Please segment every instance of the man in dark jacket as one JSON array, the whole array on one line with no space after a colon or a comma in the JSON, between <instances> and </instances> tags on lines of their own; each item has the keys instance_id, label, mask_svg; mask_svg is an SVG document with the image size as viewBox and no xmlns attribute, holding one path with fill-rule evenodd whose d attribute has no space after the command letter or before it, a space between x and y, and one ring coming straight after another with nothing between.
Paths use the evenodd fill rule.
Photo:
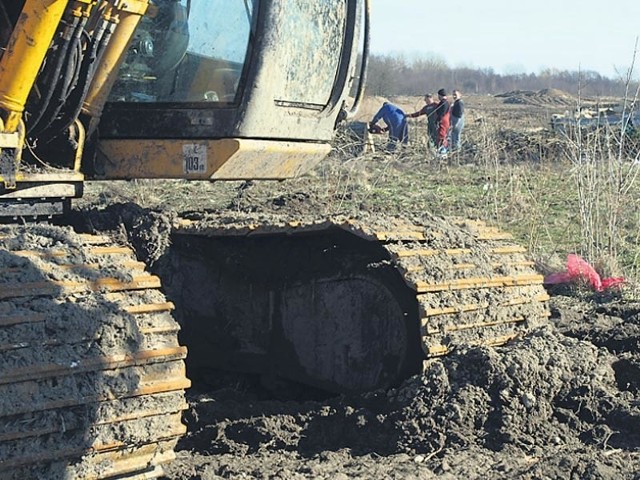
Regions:
<instances>
[{"instance_id":1,"label":"man in dark jacket","mask_svg":"<svg viewBox=\"0 0 640 480\"><path fill-rule=\"evenodd\" d=\"M454 151L460 149L461 145L461 134L464 127L464 103L461 97L461 94L459 90L453 90L453 96L454 102L451 111L451 147Z\"/></svg>"},{"instance_id":2,"label":"man in dark jacket","mask_svg":"<svg viewBox=\"0 0 640 480\"><path fill-rule=\"evenodd\" d=\"M415 118L426 114L427 120L427 126L428 136L431 142L435 145L437 141L437 127L435 113L434 113L438 103L434 100L433 95L429 93L424 96L425 105L420 110L413 113L407 115L408 118Z\"/></svg>"}]
</instances>

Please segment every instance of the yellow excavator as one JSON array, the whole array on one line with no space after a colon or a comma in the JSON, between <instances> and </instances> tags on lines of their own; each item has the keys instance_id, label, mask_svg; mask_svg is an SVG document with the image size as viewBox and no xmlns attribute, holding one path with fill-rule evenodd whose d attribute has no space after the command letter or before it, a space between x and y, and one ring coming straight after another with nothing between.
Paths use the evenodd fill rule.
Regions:
<instances>
[{"instance_id":1,"label":"yellow excavator","mask_svg":"<svg viewBox=\"0 0 640 480\"><path fill-rule=\"evenodd\" d=\"M547 296L525 250L511 243L510 237L479 222L393 218L264 219L239 216L217 223L181 218L171 226L170 264L159 278L136 258L131 248L106 233L85 233L46 220L67 214L73 199L81 196L85 179L106 181L120 179L251 180L292 178L310 170L328 154L337 123L351 116L362 98L368 50L369 0L0 0L0 445L0 479L149 479L159 477L185 427L180 421L189 382L184 370L208 367L277 375L335 392L359 392L390 387L422 369L422 363L464 344L502 345L545 318Z\"/></svg>"}]
</instances>

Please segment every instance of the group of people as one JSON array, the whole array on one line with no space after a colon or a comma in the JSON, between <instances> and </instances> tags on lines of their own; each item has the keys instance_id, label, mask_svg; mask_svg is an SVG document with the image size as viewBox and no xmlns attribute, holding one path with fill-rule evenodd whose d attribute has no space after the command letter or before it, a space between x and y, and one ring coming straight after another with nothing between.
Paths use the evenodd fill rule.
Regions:
<instances>
[{"instance_id":1,"label":"group of people","mask_svg":"<svg viewBox=\"0 0 640 480\"><path fill-rule=\"evenodd\" d=\"M439 154L445 154L449 151L459 150L461 146L461 136L464 125L464 104L460 90L453 90L453 105L449 102L447 93L445 89L439 89L437 102L431 93L424 96L425 105L422 109L410 114L405 114L404 110L386 101L370 122L370 132L377 133L384 131L389 131L389 146L393 149L398 142L408 143L408 131L407 118L415 118L423 115L427 116L427 132L430 140L436 148ZM376 124L381 119L387 127L382 128Z\"/></svg>"}]
</instances>

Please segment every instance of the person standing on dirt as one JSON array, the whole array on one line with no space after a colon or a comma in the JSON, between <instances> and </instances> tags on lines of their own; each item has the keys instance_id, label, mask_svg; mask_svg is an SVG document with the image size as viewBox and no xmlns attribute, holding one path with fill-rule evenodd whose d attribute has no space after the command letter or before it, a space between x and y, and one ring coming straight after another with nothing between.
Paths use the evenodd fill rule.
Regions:
<instances>
[{"instance_id":1,"label":"person standing on dirt","mask_svg":"<svg viewBox=\"0 0 640 480\"><path fill-rule=\"evenodd\" d=\"M451 150L459 150L461 147L461 134L464 127L464 103L461 94L459 90L453 90L452 94L453 96L454 102L451 108Z\"/></svg>"},{"instance_id":2,"label":"person standing on dirt","mask_svg":"<svg viewBox=\"0 0 640 480\"><path fill-rule=\"evenodd\" d=\"M448 138L450 126L450 104L448 100L446 89L442 88L438 91L439 102L434 110L437 128L436 145L438 153L442 155L446 154L448 150Z\"/></svg>"},{"instance_id":3,"label":"person standing on dirt","mask_svg":"<svg viewBox=\"0 0 640 480\"><path fill-rule=\"evenodd\" d=\"M427 120L427 127L428 137L432 144L436 146L437 136L437 130L436 117L434 113L437 106L438 105L430 92L424 96L425 105L418 111L407 115L408 118L415 118L426 114Z\"/></svg>"},{"instance_id":4,"label":"person standing on dirt","mask_svg":"<svg viewBox=\"0 0 640 480\"><path fill-rule=\"evenodd\" d=\"M389 150L394 150L398 142L408 143L408 128L406 119L406 115L403 110L389 102L384 102L383 105L373 118L369 125L369 131L372 133L378 133L381 131L389 131ZM386 125L385 130L376 125L379 120L383 120Z\"/></svg>"}]
</instances>

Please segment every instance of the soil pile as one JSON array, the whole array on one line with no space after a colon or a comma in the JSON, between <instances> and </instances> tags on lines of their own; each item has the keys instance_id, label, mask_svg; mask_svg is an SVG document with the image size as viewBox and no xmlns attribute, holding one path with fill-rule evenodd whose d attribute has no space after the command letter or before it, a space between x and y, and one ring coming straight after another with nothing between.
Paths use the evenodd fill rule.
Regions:
<instances>
[{"instance_id":1,"label":"soil pile","mask_svg":"<svg viewBox=\"0 0 640 480\"><path fill-rule=\"evenodd\" d=\"M640 402L638 398L638 334L639 328L638 305L595 306L569 297L555 297L553 324L534 331L530 336L500 348L469 348L430 363L422 375L414 376L395 389L351 397L330 398L324 401L264 399L266 392L246 382L192 394L188 436L179 445L178 460L168 467L167 479L260 478L527 478L634 479L640 469ZM284 387L275 393L292 393Z\"/></svg>"},{"instance_id":2,"label":"soil pile","mask_svg":"<svg viewBox=\"0 0 640 480\"><path fill-rule=\"evenodd\" d=\"M514 104L552 107L567 106L575 106L578 102L573 96L563 91L556 89L545 89L538 91L528 91L518 90L496 95L499 98L503 98L504 103L509 104Z\"/></svg>"}]
</instances>

